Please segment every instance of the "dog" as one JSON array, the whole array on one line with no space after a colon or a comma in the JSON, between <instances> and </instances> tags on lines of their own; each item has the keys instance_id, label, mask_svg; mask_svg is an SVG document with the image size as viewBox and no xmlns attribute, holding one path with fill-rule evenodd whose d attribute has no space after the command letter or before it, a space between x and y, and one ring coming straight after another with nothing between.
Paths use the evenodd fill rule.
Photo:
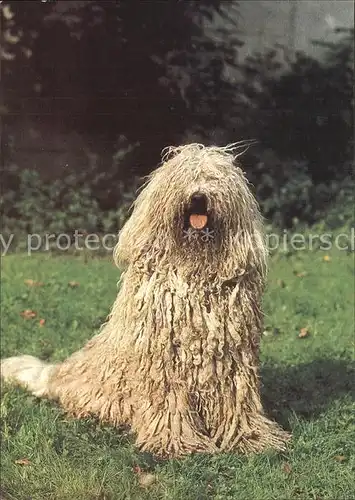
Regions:
<instances>
[{"instance_id":1,"label":"dog","mask_svg":"<svg viewBox=\"0 0 355 500\"><path fill-rule=\"evenodd\" d=\"M136 437L137 447L162 457L180 457L194 452L215 453L227 451L258 452L268 448L283 450L290 436L264 414L259 391L259 347L263 318L261 303L267 269L267 253L263 232L263 221L256 201L239 163L240 150L247 143L238 143L224 147L190 144L165 150L161 164L151 175L135 201L131 216L122 229L114 253L114 260L123 269L120 289L107 321L96 336L62 363L48 364L28 355L5 359L1 363L1 373L5 381L13 381L25 387L36 396L56 400L70 414L76 417L94 416L117 427L128 425Z\"/></svg>"}]
</instances>

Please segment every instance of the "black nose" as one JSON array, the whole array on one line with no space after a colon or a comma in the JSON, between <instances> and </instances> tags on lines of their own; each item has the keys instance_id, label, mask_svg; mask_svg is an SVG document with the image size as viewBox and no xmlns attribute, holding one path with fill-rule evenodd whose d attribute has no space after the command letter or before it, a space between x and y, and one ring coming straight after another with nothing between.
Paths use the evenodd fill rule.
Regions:
<instances>
[{"instance_id":1,"label":"black nose","mask_svg":"<svg viewBox=\"0 0 355 500\"><path fill-rule=\"evenodd\" d=\"M196 193L191 196L190 203L190 209L191 213L200 214L206 214L207 212L207 199L205 195L201 193Z\"/></svg>"}]
</instances>

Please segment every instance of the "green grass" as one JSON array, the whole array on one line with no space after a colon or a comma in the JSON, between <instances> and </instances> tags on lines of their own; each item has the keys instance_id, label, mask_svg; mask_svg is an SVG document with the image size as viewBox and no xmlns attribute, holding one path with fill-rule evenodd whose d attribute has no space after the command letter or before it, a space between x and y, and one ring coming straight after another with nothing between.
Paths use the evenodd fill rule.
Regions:
<instances>
[{"instance_id":1,"label":"green grass","mask_svg":"<svg viewBox=\"0 0 355 500\"><path fill-rule=\"evenodd\" d=\"M289 257L279 254L272 259L268 290L265 297L266 331L262 343L262 375L264 400L268 412L285 427L293 431L293 439L286 453L278 454L272 452L248 457L232 454L213 456L192 456L182 460L158 461L137 451L130 436L93 420L79 421L67 418L63 412L52 403L38 400L19 388L3 387L1 410L2 421L1 472L3 498L18 500L95 500L144 499L191 500L217 499L260 500L347 500L355 498L354 474L355 470L354 450L355 442L351 393L354 374L352 362L354 344L354 259L350 254L333 251L329 262L324 261L322 252L299 252ZM37 254L33 256L8 255L2 261L2 329L1 356L29 353L45 359L60 360L81 346L94 332L105 318L117 291L118 272L110 261L93 259L86 263L81 259ZM139 484L146 472L154 475L154 483L147 487ZM19 314L26 309L35 310L38 316L26 320ZM45 286L31 287L23 283L27 279L42 281ZM309 336L298 338L299 329L309 327ZM29 465L16 464L20 459L29 459ZM69 281L79 282L77 288L68 286ZM41 318L46 320L44 326L38 325ZM308 273L301 278L294 273ZM144 472L137 473L137 466Z\"/></svg>"}]
</instances>

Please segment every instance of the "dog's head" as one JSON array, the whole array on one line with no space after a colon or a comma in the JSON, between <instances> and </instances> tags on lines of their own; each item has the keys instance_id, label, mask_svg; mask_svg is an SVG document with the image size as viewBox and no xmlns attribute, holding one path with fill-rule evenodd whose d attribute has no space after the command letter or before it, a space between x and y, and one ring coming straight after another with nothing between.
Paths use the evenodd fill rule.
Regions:
<instances>
[{"instance_id":1,"label":"dog's head","mask_svg":"<svg viewBox=\"0 0 355 500\"><path fill-rule=\"evenodd\" d=\"M121 232L115 254L119 264L129 264L141 259L157 263L164 260L177 268L189 269L191 273L207 269L210 274L217 273L232 277L239 272L244 272L251 267L258 269L260 273L264 273L266 252L262 234L262 221L257 204L251 192L247 181L240 167L234 164L238 150L244 143L223 148L210 147L194 144L169 149L163 157L162 165L153 172L135 202L133 213Z\"/></svg>"}]
</instances>

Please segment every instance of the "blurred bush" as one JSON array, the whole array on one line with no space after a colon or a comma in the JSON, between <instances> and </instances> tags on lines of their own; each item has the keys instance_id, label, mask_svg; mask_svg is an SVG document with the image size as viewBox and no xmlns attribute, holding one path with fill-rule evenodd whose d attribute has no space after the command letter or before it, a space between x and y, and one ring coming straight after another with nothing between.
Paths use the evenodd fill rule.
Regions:
<instances>
[{"instance_id":1,"label":"blurred bush","mask_svg":"<svg viewBox=\"0 0 355 500\"><path fill-rule=\"evenodd\" d=\"M252 184L255 195L260 204L263 215L271 224L280 228L293 228L301 224L309 226L321 221L332 227L340 227L346 222L354 221L354 199L355 194L354 163L350 162L338 166L338 170L343 173L332 180L316 181L312 178L310 164L306 161L292 160L281 160L273 150L248 152L245 159L245 169Z\"/></svg>"},{"instance_id":2,"label":"blurred bush","mask_svg":"<svg viewBox=\"0 0 355 500\"><path fill-rule=\"evenodd\" d=\"M323 57L318 60L300 52L296 54L294 59L282 62L280 51L276 49L265 54L250 55L240 67L243 75L242 94L246 103L244 134L257 138L263 149L272 149L281 162L295 161L295 175L297 175L299 162L307 164L307 170L313 182L320 183L335 179L341 179L350 174L348 166L353 157L354 138L353 133L353 118L354 96L353 92L354 72L354 29L337 29L338 41L331 43L313 42L323 47ZM273 172L274 177L278 172Z\"/></svg>"},{"instance_id":3,"label":"blurred bush","mask_svg":"<svg viewBox=\"0 0 355 500\"><path fill-rule=\"evenodd\" d=\"M132 183L130 188L124 186L122 182L109 189L107 187L110 182L110 177L104 179L101 174L88 180L88 176L71 174L59 180L43 182L36 171L22 170L13 165L1 166L0 173L7 187L2 192L0 198L0 214L2 221L2 234L6 239L12 234L18 237L25 234L56 234L65 233L74 235L74 230L83 233L117 233L126 219L135 194L135 189ZM116 206L108 210L101 207L106 187L108 193L114 190L116 195Z\"/></svg>"},{"instance_id":4,"label":"blurred bush","mask_svg":"<svg viewBox=\"0 0 355 500\"><path fill-rule=\"evenodd\" d=\"M317 60L302 53L297 53L294 59L281 61L282 46L264 54L257 53L248 57L240 67L243 77L239 100L243 103L245 120L239 127L243 136L257 138L259 145L245 155L244 161L248 175L255 187L256 194L265 215L272 223L280 227L291 227L298 223L309 224L322 220L333 226L353 218L354 186L353 84L354 78L354 29L337 29L338 41L330 43L314 41L323 48L323 58Z\"/></svg>"}]
</instances>

